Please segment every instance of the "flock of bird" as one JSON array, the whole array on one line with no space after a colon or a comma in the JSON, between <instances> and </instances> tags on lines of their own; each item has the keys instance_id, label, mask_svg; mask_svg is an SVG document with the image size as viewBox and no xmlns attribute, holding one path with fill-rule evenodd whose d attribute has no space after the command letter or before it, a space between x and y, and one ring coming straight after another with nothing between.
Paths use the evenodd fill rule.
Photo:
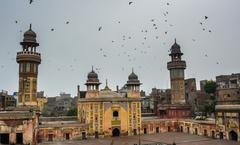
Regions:
<instances>
[{"instance_id":1,"label":"flock of bird","mask_svg":"<svg viewBox=\"0 0 240 145\"><path fill-rule=\"evenodd\" d=\"M118 54L116 55L120 57L125 55L126 56L128 61L131 62L136 61L137 59L134 55L135 52L136 54L137 50L140 54L145 55L148 53L147 48L151 48L151 46L149 45L147 45L146 41L149 39L153 39L157 40L160 39L160 35L159 37L158 35L150 38L146 35L148 34L150 30L148 29L140 29L142 30L138 30L142 33L143 37L141 42L139 43L146 49L142 49L135 47L131 50L133 53L132 55L131 53L126 50L121 53L122 52L117 52ZM203 20L200 22L199 23L201 27L202 31L210 33L212 33L212 30L207 28L206 24L209 17L207 16L203 16ZM174 27L174 25L170 23L168 23L168 18L169 12L167 11L166 10L163 14L164 18L164 22L171 28L172 27ZM152 30L157 30L159 29L159 25L157 24L156 19L153 19L153 18L149 20L151 25L152 25ZM99 54L102 55L103 58L107 58L108 56L108 50L104 50L103 48L99 48ZM131 36L123 35L122 38L121 42L125 42L134 39L133 36ZM104 31L104 27L100 25L101 26L97 26L97 31L100 32ZM130 5L134 5L135 2L131 1L128 2L129 7ZM169 31L170 30L165 30L167 31L164 31L163 35L168 35ZM123 48L125 47L125 43L123 43L119 45L121 46L119 47ZM73 72L74 70L73 65L70 65L69 67ZM95 68L95 69L98 73L102 68L98 67L100 68ZM29 4L31 4L35 1L32 0L29 0ZM66 21L65 23L66 25L70 24L70 21ZM55 28L50 28L50 31L55 31ZM116 40L111 40L111 43L116 43ZM170 4L168 1L165 5L170 6ZM3 69L5 65L1 65L0 68ZM139 69L143 67L140 64L138 67ZM120 69L123 71L126 69L123 67ZM57 68L57 71L61 71L61 68ZM117 21L118 24L121 24L121 21ZM194 42L197 40L193 38L192 41ZM207 53L203 56L208 57ZM16 25L18 21L19 20L15 20ZM163 46L164 45L167 43L163 42ZM215 64L219 64L219 62L218 62ZM19 31L22 32L22 30Z\"/></svg>"}]
</instances>

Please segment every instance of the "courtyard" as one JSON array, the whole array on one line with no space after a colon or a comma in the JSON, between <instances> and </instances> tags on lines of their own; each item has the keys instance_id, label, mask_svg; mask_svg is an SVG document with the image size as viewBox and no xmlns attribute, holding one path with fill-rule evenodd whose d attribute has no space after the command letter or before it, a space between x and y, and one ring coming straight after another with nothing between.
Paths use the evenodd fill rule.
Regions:
<instances>
[{"instance_id":1,"label":"courtyard","mask_svg":"<svg viewBox=\"0 0 240 145\"><path fill-rule=\"evenodd\" d=\"M183 133L170 132L164 133L152 135L144 135L140 136L141 144L149 144L153 145L153 143L161 142L165 143L170 144L174 142L178 145L240 145L240 143L239 142L223 140L215 139L210 138L201 136ZM110 138L112 137L97 139L92 139L77 141L72 141L52 142L48 142L42 143L39 145L67 145L65 144L72 145L110 145L112 141L114 145L131 145L138 144L139 142L139 136L121 136L123 137L118 137Z\"/></svg>"}]
</instances>

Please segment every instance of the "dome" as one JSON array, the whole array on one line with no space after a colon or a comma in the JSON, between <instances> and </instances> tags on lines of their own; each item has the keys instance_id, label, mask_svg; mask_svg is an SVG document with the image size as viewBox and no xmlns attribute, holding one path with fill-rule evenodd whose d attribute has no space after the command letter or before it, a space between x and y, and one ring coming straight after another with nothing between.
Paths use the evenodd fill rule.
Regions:
<instances>
[{"instance_id":1,"label":"dome","mask_svg":"<svg viewBox=\"0 0 240 145\"><path fill-rule=\"evenodd\" d=\"M179 44L176 43L176 39L175 38L175 43L172 45L171 50L171 54L182 54L180 48L181 48Z\"/></svg>"},{"instance_id":2,"label":"dome","mask_svg":"<svg viewBox=\"0 0 240 145\"><path fill-rule=\"evenodd\" d=\"M35 32L33 31L32 31L31 27L31 23L30 26L29 30L24 33L24 37L23 42L36 42L36 38L37 36Z\"/></svg>"},{"instance_id":3,"label":"dome","mask_svg":"<svg viewBox=\"0 0 240 145\"><path fill-rule=\"evenodd\" d=\"M138 76L132 71L132 72L128 77L129 80L138 80Z\"/></svg>"},{"instance_id":4,"label":"dome","mask_svg":"<svg viewBox=\"0 0 240 145\"><path fill-rule=\"evenodd\" d=\"M132 69L132 73L128 76L127 86L130 85L141 85L140 81L138 80L138 76L135 74L133 70Z\"/></svg>"},{"instance_id":5,"label":"dome","mask_svg":"<svg viewBox=\"0 0 240 145\"><path fill-rule=\"evenodd\" d=\"M98 74L94 72L94 71L93 69L90 73L89 71L87 78L88 76L88 79L98 79Z\"/></svg>"},{"instance_id":6,"label":"dome","mask_svg":"<svg viewBox=\"0 0 240 145\"><path fill-rule=\"evenodd\" d=\"M87 82L99 82L98 75L98 74L94 72L96 71L94 71L92 66L92 71L88 73L87 77L87 79L88 77Z\"/></svg>"}]
</instances>

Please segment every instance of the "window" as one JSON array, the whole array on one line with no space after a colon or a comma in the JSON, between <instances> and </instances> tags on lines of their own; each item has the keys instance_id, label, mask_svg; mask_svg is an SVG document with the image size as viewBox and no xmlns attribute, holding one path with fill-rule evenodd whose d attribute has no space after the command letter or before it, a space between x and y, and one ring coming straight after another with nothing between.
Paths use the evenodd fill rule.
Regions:
<instances>
[{"instance_id":1,"label":"window","mask_svg":"<svg viewBox=\"0 0 240 145\"><path fill-rule=\"evenodd\" d=\"M114 111L113 113L113 117L118 117L119 115L118 111Z\"/></svg>"},{"instance_id":2,"label":"window","mask_svg":"<svg viewBox=\"0 0 240 145\"><path fill-rule=\"evenodd\" d=\"M37 64L33 64L33 72L36 73L37 71Z\"/></svg>"},{"instance_id":3,"label":"window","mask_svg":"<svg viewBox=\"0 0 240 145\"><path fill-rule=\"evenodd\" d=\"M20 63L20 71L22 74L23 70L23 65L24 64Z\"/></svg>"},{"instance_id":4,"label":"window","mask_svg":"<svg viewBox=\"0 0 240 145\"><path fill-rule=\"evenodd\" d=\"M26 66L26 72L30 72L30 63L27 63Z\"/></svg>"},{"instance_id":5,"label":"window","mask_svg":"<svg viewBox=\"0 0 240 145\"><path fill-rule=\"evenodd\" d=\"M30 96L29 95L25 95L25 100L26 102L30 101Z\"/></svg>"},{"instance_id":6,"label":"window","mask_svg":"<svg viewBox=\"0 0 240 145\"><path fill-rule=\"evenodd\" d=\"M147 134L147 128L144 128L144 134Z\"/></svg>"}]
</instances>

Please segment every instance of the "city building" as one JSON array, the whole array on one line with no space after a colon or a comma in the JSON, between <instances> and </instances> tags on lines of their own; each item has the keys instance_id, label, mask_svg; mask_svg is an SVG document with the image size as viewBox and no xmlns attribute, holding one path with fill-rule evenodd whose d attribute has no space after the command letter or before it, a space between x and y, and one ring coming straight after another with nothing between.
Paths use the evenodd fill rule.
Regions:
<instances>
[{"instance_id":1,"label":"city building","mask_svg":"<svg viewBox=\"0 0 240 145\"><path fill-rule=\"evenodd\" d=\"M13 95L9 95L7 91L2 90L2 92L0 92L0 110L2 111L9 110L13 110L16 106L17 101L14 97Z\"/></svg>"},{"instance_id":2,"label":"city building","mask_svg":"<svg viewBox=\"0 0 240 145\"><path fill-rule=\"evenodd\" d=\"M76 97L72 98L71 95L72 94L67 94L62 92L62 93L58 94L60 95L55 97L50 97L46 98L46 103L44 103L44 107L42 113L43 116L46 117L51 117L56 116L54 117L61 116L67 116L68 111L72 109L73 108L77 108L77 104L78 98Z\"/></svg>"},{"instance_id":3,"label":"city building","mask_svg":"<svg viewBox=\"0 0 240 145\"><path fill-rule=\"evenodd\" d=\"M239 141L240 139L240 111L240 74L233 74L229 75L224 75L218 76L216 77L217 89L217 104L215 108L216 112L216 124L220 129L220 134L221 134L220 138L226 138L230 140L234 140Z\"/></svg>"},{"instance_id":4,"label":"city building","mask_svg":"<svg viewBox=\"0 0 240 145\"><path fill-rule=\"evenodd\" d=\"M146 95L146 93L142 90L140 91L141 101L141 107L142 113L153 113L153 112L150 108L150 97Z\"/></svg>"}]
</instances>

